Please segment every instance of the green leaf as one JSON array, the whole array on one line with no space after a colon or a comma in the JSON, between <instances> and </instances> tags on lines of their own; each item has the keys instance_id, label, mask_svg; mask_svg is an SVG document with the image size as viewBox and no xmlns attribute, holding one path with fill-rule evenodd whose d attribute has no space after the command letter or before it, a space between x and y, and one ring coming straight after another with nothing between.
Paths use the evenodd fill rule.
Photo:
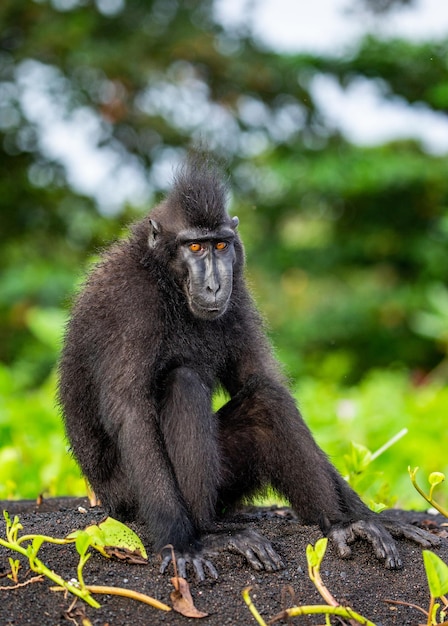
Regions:
<instances>
[{"instance_id":1,"label":"green leaf","mask_svg":"<svg viewBox=\"0 0 448 626\"><path fill-rule=\"evenodd\" d=\"M314 568L317 565L318 561L314 548L311 544L308 544L306 548L306 556L308 565L310 568Z\"/></svg>"},{"instance_id":2,"label":"green leaf","mask_svg":"<svg viewBox=\"0 0 448 626\"><path fill-rule=\"evenodd\" d=\"M326 551L328 540L327 538L320 538L316 543L314 547L310 544L308 544L306 550L306 554L307 560L309 567L315 568L319 568Z\"/></svg>"},{"instance_id":3,"label":"green leaf","mask_svg":"<svg viewBox=\"0 0 448 626\"><path fill-rule=\"evenodd\" d=\"M122 548L130 551L131 552L139 552L143 558L147 559L147 554L144 546L137 534L124 524L108 516L108 518L98 525L103 534L105 546L116 547Z\"/></svg>"},{"instance_id":4,"label":"green leaf","mask_svg":"<svg viewBox=\"0 0 448 626\"><path fill-rule=\"evenodd\" d=\"M445 479L445 475L441 472L433 472L429 475L428 480L431 486L434 487L442 483Z\"/></svg>"},{"instance_id":5,"label":"green leaf","mask_svg":"<svg viewBox=\"0 0 448 626\"><path fill-rule=\"evenodd\" d=\"M77 530L68 535L67 539L75 539L77 543L79 538L86 534L89 538L89 544L106 557L111 557L107 549L115 548L138 554L145 559L148 558L145 548L139 537L128 527L124 524L110 517L109 517L98 525L94 524L87 527L83 530Z\"/></svg>"},{"instance_id":6,"label":"green leaf","mask_svg":"<svg viewBox=\"0 0 448 626\"><path fill-rule=\"evenodd\" d=\"M32 541L32 553L36 556L45 539L43 536L38 535L34 537Z\"/></svg>"},{"instance_id":7,"label":"green leaf","mask_svg":"<svg viewBox=\"0 0 448 626\"><path fill-rule=\"evenodd\" d=\"M348 473L352 475L356 475L364 471L369 465L372 459L372 453L367 447L352 441L349 454L343 455Z\"/></svg>"},{"instance_id":8,"label":"green leaf","mask_svg":"<svg viewBox=\"0 0 448 626\"><path fill-rule=\"evenodd\" d=\"M380 502L376 502L372 500L370 500L368 504L370 509L376 513L379 513L388 508L385 504Z\"/></svg>"},{"instance_id":9,"label":"green leaf","mask_svg":"<svg viewBox=\"0 0 448 626\"><path fill-rule=\"evenodd\" d=\"M448 593L448 566L434 553L424 549L423 554L424 565L429 585L430 595L434 598L440 597Z\"/></svg>"},{"instance_id":10,"label":"green leaf","mask_svg":"<svg viewBox=\"0 0 448 626\"><path fill-rule=\"evenodd\" d=\"M325 554L328 542L328 538L325 537L320 539L316 542L314 549L318 560L319 567Z\"/></svg>"},{"instance_id":11,"label":"green leaf","mask_svg":"<svg viewBox=\"0 0 448 626\"><path fill-rule=\"evenodd\" d=\"M39 550L41 546L45 539L43 536L35 535L32 540L26 547L26 554L30 561L30 563L36 559Z\"/></svg>"},{"instance_id":12,"label":"green leaf","mask_svg":"<svg viewBox=\"0 0 448 626\"><path fill-rule=\"evenodd\" d=\"M75 544L78 554L83 557L92 543L92 539L87 532L83 531L78 531Z\"/></svg>"},{"instance_id":13,"label":"green leaf","mask_svg":"<svg viewBox=\"0 0 448 626\"><path fill-rule=\"evenodd\" d=\"M83 530L77 530L69 534L66 538L72 540L76 540L76 546L79 554L81 554L78 549L78 540L81 550L83 547L84 536L89 545L100 552L104 556L107 558L111 557L109 556L104 549L106 544L104 534L98 525L94 524L87 527Z\"/></svg>"}]
</instances>

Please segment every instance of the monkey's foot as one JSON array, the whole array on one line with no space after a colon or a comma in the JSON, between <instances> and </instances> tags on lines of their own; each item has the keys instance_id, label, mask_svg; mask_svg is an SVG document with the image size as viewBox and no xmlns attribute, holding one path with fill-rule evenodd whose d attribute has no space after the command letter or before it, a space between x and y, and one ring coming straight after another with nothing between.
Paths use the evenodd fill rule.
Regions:
<instances>
[{"instance_id":1,"label":"monkey's foot","mask_svg":"<svg viewBox=\"0 0 448 626\"><path fill-rule=\"evenodd\" d=\"M405 524L385 518L378 522L370 520L360 520L347 525L334 525L328 533L328 537L332 540L340 557L348 559L351 555L351 549L349 545L359 538L368 541L372 546L375 555L379 560L383 560L387 569L401 569L402 563L398 549L393 537L410 539L424 548L428 548L439 545L440 539L423 530L409 524Z\"/></svg>"},{"instance_id":2,"label":"monkey's foot","mask_svg":"<svg viewBox=\"0 0 448 626\"><path fill-rule=\"evenodd\" d=\"M187 578L187 565L193 568L194 571L197 578L202 582L205 578L205 568L214 579L218 578L218 573L212 562L203 557L201 553L180 553L174 550L174 556L177 567L178 575L183 578ZM164 547L161 552L162 561L159 572L164 574L173 559L173 552L171 547Z\"/></svg>"},{"instance_id":3,"label":"monkey's foot","mask_svg":"<svg viewBox=\"0 0 448 626\"><path fill-rule=\"evenodd\" d=\"M215 554L224 550L244 556L251 566L257 571L264 570L270 572L276 571L283 568L284 564L281 558L276 552L268 540L256 532L250 529L246 529L232 535L222 534L211 534L203 538L204 550L206 554Z\"/></svg>"}]
</instances>

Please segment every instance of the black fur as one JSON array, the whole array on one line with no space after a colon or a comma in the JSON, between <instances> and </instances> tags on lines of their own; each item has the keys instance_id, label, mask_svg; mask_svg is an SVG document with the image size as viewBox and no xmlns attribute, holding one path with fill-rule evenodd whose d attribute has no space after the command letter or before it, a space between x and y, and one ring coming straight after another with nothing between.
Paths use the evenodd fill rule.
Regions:
<instances>
[{"instance_id":1,"label":"black fur","mask_svg":"<svg viewBox=\"0 0 448 626\"><path fill-rule=\"evenodd\" d=\"M173 189L169 198L176 209L180 208L189 226L214 231L228 219L226 208L228 188L215 166L209 162L205 156L198 154L189 159L185 166L180 168L175 178Z\"/></svg>"},{"instance_id":2,"label":"black fur","mask_svg":"<svg viewBox=\"0 0 448 626\"><path fill-rule=\"evenodd\" d=\"M221 511L269 483L287 497L303 521L317 524L334 538L341 556L348 555L353 522L364 520L372 532L355 526L352 532L373 542L376 554L394 568L400 564L392 538L331 465L313 439L294 404L264 334L262 323L243 281L244 252L237 233L232 244L234 248L233 290L227 310L215 320L200 319L191 312L184 292L187 271L180 261L178 233L186 228L198 228L202 234L231 228L232 222L225 208L226 186L206 161L195 159L178 174L172 193L150 215L135 225L129 238L111 247L89 277L73 308L60 365L60 398L72 451L98 497L111 515L122 519L141 518L148 525L157 551L171 543L179 554L200 558L202 529ZM228 391L231 399L216 415L211 410L211 395L219 385ZM373 538L379 527L383 534L380 548Z\"/></svg>"}]
</instances>

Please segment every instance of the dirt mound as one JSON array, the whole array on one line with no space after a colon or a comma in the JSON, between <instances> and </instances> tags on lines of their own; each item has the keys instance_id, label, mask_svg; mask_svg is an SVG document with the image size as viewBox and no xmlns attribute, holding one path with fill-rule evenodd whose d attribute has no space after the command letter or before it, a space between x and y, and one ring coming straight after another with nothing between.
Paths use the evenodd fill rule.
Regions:
<instances>
[{"instance_id":1,"label":"dirt mound","mask_svg":"<svg viewBox=\"0 0 448 626\"><path fill-rule=\"evenodd\" d=\"M276 573L256 572L249 567L242 557L227 552L213 559L219 573L219 579L201 583L191 580L191 590L196 607L210 615L198 622L210 626L256 624L242 598L241 591L248 586L252 586L251 598L266 621L292 604L323 604L322 600L308 577L305 550L308 543L314 543L322 536L318 528L302 525L282 510L277 516L262 510L250 515L241 515L225 523L231 528L247 527L255 529L270 539L286 564L286 569ZM400 571L388 571L373 557L369 546L359 541L354 548L354 559L340 560L329 546L322 565L321 574L325 584L341 604L347 604L379 626L416 626L427 619L414 608L386 603L387 599L402 601L428 608L429 596L420 548L410 542L402 541L399 545L405 567ZM68 624L66 613L74 598L51 591L52 582L45 580L14 590L0 591L0 624L7 626L31 625L51 626ZM49 499L38 506L33 502L0 502L0 508L5 509L12 515L18 514L24 527L23 532L63 537L68 533L104 518L104 513L100 508L90 509L84 499ZM95 551L83 571L86 584L125 587L150 595L170 605L170 576L158 574L159 560L151 553L148 565L133 565L115 560L108 560ZM153 624L186 625L188 619L174 612L165 613L132 600L113 596L96 596L101 605L101 609L94 609L78 601L72 615L73 623L82 624L82 609L93 625L128 626L147 626ZM66 579L76 577L77 554L74 546L44 545L38 555L47 565ZM427 528L429 518L435 533L447 534L439 524L447 520L420 513L394 511L395 516ZM0 546L0 575L9 571L8 556L17 557ZM292 624L323 624L324 616L294 618ZM448 564L448 539L442 539L442 545L434 551ZM145 544L149 543L143 527L133 523L132 528L140 535ZM20 579L25 580L26 563L23 559ZM4 576L0 581L2 587L13 583ZM81 614L75 614L82 604Z\"/></svg>"}]
</instances>

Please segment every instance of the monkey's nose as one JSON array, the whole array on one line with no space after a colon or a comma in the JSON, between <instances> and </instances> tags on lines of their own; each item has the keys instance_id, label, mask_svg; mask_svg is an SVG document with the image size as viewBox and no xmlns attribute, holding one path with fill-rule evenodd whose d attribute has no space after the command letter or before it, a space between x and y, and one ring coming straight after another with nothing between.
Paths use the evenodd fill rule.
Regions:
<instances>
[{"instance_id":1,"label":"monkey's nose","mask_svg":"<svg viewBox=\"0 0 448 626\"><path fill-rule=\"evenodd\" d=\"M216 283L212 284L207 285L207 292L212 293L210 294L216 295L218 292L220 288L220 285Z\"/></svg>"},{"instance_id":2,"label":"monkey's nose","mask_svg":"<svg viewBox=\"0 0 448 626\"><path fill-rule=\"evenodd\" d=\"M208 279L206 283L206 291L211 294L216 295L218 292L220 288L220 283L215 276L211 275Z\"/></svg>"}]
</instances>

